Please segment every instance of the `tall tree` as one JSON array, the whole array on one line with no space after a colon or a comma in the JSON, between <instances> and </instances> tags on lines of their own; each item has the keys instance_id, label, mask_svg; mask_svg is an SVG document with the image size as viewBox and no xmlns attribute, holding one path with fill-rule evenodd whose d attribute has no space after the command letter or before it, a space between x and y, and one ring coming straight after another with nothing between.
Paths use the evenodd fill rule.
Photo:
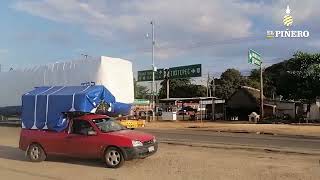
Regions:
<instances>
[{"instance_id":1,"label":"tall tree","mask_svg":"<svg viewBox=\"0 0 320 180\"><path fill-rule=\"evenodd\" d=\"M171 79L169 82L170 99L171 98L178 98L195 97L202 97L206 95L206 87L202 85L198 85L192 84L189 78L185 78L181 79ZM165 80L160 83L161 85L161 87L159 91L159 98L166 98L166 91L167 89L166 84L167 86L166 80Z\"/></svg>"},{"instance_id":2,"label":"tall tree","mask_svg":"<svg viewBox=\"0 0 320 180\"><path fill-rule=\"evenodd\" d=\"M278 63L266 68L265 73L267 80L265 83L267 87L267 92L272 92L278 95L282 95L285 99L307 99L311 100L315 98L320 95L320 54L318 53L313 54L300 52L296 52L291 59Z\"/></svg>"},{"instance_id":3,"label":"tall tree","mask_svg":"<svg viewBox=\"0 0 320 180\"><path fill-rule=\"evenodd\" d=\"M250 74L246 81L246 85L257 89L260 89L260 69L255 69L251 70Z\"/></svg>"},{"instance_id":4,"label":"tall tree","mask_svg":"<svg viewBox=\"0 0 320 180\"><path fill-rule=\"evenodd\" d=\"M139 99L146 99L148 96L149 91L147 87L143 86L138 84L135 78L134 79L134 98Z\"/></svg>"},{"instance_id":5,"label":"tall tree","mask_svg":"<svg viewBox=\"0 0 320 180\"><path fill-rule=\"evenodd\" d=\"M245 85L247 84L245 79L238 70L234 69L227 69L226 71L222 73L220 79L216 79L216 96L219 97L226 99L228 99L236 90L240 86Z\"/></svg>"},{"instance_id":6,"label":"tall tree","mask_svg":"<svg viewBox=\"0 0 320 180\"><path fill-rule=\"evenodd\" d=\"M260 69L253 69L250 74L246 81L246 85L257 89L260 89ZM264 70L263 75L264 91L264 95L267 97L273 97L275 94L275 87L272 83L270 76L269 77Z\"/></svg>"}]
</instances>

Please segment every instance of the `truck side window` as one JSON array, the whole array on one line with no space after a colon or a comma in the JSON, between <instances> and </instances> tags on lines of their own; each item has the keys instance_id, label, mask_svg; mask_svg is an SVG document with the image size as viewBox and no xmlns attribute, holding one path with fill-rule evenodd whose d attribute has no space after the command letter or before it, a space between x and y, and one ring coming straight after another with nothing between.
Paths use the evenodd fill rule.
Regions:
<instances>
[{"instance_id":1,"label":"truck side window","mask_svg":"<svg viewBox=\"0 0 320 180\"><path fill-rule=\"evenodd\" d=\"M89 122L82 120L74 120L73 123L71 133L74 134L87 135L89 130L94 130L92 126L91 126Z\"/></svg>"}]
</instances>

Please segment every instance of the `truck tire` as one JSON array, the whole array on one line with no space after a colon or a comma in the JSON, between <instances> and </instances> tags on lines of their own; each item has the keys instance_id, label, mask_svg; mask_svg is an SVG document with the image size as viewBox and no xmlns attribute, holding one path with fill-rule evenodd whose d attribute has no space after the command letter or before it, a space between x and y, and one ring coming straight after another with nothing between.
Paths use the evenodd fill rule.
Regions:
<instances>
[{"instance_id":1,"label":"truck tire","mask_svg":"<svg viewBox=\"0 0 320 180\"><path fill-rule=\"evenodd\" d=\"M46 158L46 154L43 148L38 144L31 144L28 149L27 151L27 155L28 159L32 162L40 162L45 160Z\"/></svg>"},{"instance_id":2,"label":"truck tire","mask_svg":"<svg viewBox=\"0 0 320 180\"><path fill-rule=\"evenodd\" d=\"M104 155L106 166L109 168L117 168L121 167L124 163L125 162L124 157L120 149L119 149L115 147L109 147L106 151Z\"/></svg>"}]
</instances>

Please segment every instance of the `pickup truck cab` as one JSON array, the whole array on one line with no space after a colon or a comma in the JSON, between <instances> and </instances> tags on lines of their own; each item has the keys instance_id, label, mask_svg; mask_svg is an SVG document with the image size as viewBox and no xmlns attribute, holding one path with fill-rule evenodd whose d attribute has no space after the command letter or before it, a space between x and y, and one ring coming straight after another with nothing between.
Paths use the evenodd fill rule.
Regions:
<instances>
[{"instance_id":1,"label":"pickup truck cab","mask_svg":"<svg viewBox=\"0 0 320 180\"><path fill-rule=\"evenodd\" d=\"M113 119L104 115L88 114L83 116L69 118L68 128L60 132L48 130L22 129L20 135L19 148L25 152L30 161L37 162L45 160L47 156L54 155L75 157L84 158L102 159L106 164L107 167L114 168L118 168L127 160L138 158L144 158L153 154L158 150L158 144L154 136L149 134L132 130L129 130Z\"/></svg>"}]
</instances>

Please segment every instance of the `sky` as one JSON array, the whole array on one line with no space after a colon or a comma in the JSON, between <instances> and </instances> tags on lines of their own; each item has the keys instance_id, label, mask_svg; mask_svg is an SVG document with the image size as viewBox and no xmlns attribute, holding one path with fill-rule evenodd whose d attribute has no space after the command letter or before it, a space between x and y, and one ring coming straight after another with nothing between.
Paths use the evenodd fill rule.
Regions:
<instances>
[{"instance_id":1,"label":"sky","mask_svg":"<svg viewBox=\"0 0 320 180\"><path fill-rule=\"evenodd\" d=\"M314 0L178 0L43 0L0 0L0 9L1 28L0 37L0 63L4 72L12 67L17 68L29 67L35 65L74 60L83 58L81 54L97 57L102 55L121 58L132 61L134 72L151 68L151 39L145 35L151 33L151 21L154 21L156 42L155 49L155 63L158 68L163 68L194 64L202 64L203 76L218 76L228 68L236 68L243 72L247 72L256 67L247 63L247 57L248 49L253 49L262 54L265 66L290 58L296 51L319 52L320 48L320 0ZM266 30L286 30L282 22L287 5L290 6L293 23L291 30L307 30L311 33L309 38L279 39L266 39Z\"/></svg>"}]
</instances>

